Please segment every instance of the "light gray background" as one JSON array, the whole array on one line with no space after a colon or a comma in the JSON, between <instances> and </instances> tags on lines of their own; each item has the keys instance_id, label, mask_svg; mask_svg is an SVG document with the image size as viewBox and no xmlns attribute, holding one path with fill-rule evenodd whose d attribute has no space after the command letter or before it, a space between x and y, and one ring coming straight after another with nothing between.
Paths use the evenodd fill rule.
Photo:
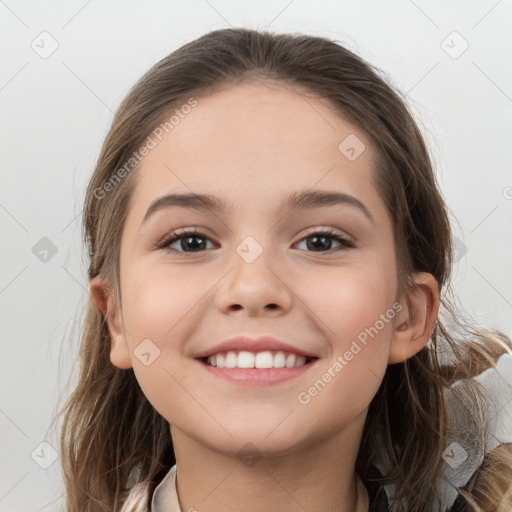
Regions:
<instances>
[{"instance_id":1,"label":"light gray background","mask_svg":"<svg viewBox=\"0 0 512 512\"><path fill-rule=\"evenodd\" d=\"M155 1L148 2L83 0L35 2L8 0L0 2L0 43L4 49L0 72L1 129L0 140L2 155L0 199L1 244L0 303L2 339L0 412L1 444L0 512L59 509L52 501L62 489L59 460L44 469L58 453L57 439L48 426L58 398L69 391L66 382L76 357L77 339L72 322L87 298L86 259L81 247L79 216L85 187L115 110L128 89L152 64L183 44L211 30L230 26L301 32L334 38L386 72L405 93L428 139L444 195L455 220L454 231L462 247L455 270L455 285L463 305L476 323L499 329L512 336L512 153L511 149L512 91L512 4L511 0L453 1L327 1L283 0L256 2L227 0ZM31 250L45 236L57 247L57 253L44 263ZM55 52L47 57L52 45L59 44ZM66 346L59 361L61 344Z\"/></svg>"}]
</instances>

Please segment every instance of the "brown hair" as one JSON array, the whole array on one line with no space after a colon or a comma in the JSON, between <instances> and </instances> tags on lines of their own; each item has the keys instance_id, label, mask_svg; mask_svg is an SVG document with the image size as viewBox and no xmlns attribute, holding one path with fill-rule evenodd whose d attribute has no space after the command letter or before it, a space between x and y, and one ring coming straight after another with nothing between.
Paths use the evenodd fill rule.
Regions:
<instances>
[{"instance_id":1,"label":"brown hair","mask_svg":"<svg viewBox=\"0 0 512 512\"><path fill-rule=\"evenodd\" d=\"M407 504L407 512L429 511L436 500L436 482L443 472L447 410L443 391L458 379L468 380L461 392L467 397L467 414L483 433L486 423L478 404L486 395L469 378L494 365L501 354L511 351L511 341L502 333L469 325L455 309L455 301L448 282L453 261L451 231L446 205L439 191L426 145L402 95L381 72L333 40L301 34L276 34L242 28L215 30L181 47L153 66L134 86L118 108L87 189L83 215L84 238L90 255L89 278L101 275L112 289L110 307L119 300L119 256L121 236L133 187L136 165L112 186L106 186L169 113L193 97L208 95L246 79L276 80L301 92L327 98L341 115L364 132L375 149L374 177L393 221L400 287L405 286L412 271L431 272L442 290L440 313L426 347L402 363L389 365L378 392L370 404L356 466L359 475L365 482L373 456L383 450L391 462L391 470L378 483L394 483L395 497ZM129 489L137 482L147 482L151 492L175 462L168 422L156 412L141 390L132 370L114 368L109 359L111 338L105 319L90 296L82 329L79 381L60 412L64 418L61 436L62 461L68 512L119 511ZM510 480L503 475L512 474L512 452L509 445L502 444L460 492L471 509L479 512L495 510L498 505L511 507ZM464 448L475 452L484 448L483 440Z\"/></svg>"}]
</instances>

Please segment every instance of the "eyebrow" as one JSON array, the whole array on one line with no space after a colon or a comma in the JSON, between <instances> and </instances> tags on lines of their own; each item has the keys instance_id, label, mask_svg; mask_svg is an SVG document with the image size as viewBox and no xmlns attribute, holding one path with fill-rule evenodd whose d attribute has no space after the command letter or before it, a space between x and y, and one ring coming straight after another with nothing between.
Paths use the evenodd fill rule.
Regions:
<instances>
[{"instance_id":1,"label":"eyebrow","mask_svg":"<svg viewBox=\"0 0 512 512\"><path fill-rule=\"evenodd\" d=\"M363 203L353 196L345 193L320 190L307 190L290 193L284 200L278 211L278 216L285 212L340 205L349 205L357 208L375 225L375 220L368 209ZM142 225L153 215L158 211L172 207L178 207L202 211L211 211L228 213L232 211L233 205L225 200L216 196L208 194L182 193L170 193L154 200L147 210L141 223Z\"/></svg>"}]
</instances>

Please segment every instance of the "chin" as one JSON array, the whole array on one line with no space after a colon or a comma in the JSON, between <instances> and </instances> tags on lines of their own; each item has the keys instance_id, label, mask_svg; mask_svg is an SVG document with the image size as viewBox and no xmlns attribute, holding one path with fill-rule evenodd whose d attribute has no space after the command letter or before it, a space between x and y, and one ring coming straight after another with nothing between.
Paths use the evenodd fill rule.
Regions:
<instances>
[{"instance_id":1,"label":"chin","mask_svg":"<svg viewBox=\"0 0 512 512\"><path fill-rule=\"evenodd\" d=\"M274 458L288 455L296 452L308 444L302 431L300 437L295 438L292 432L283 428L279 433L275 427L279 422L275 422L273 427L269 429L267 423L261 424L255 423L251 424L249 428L245 427L238 430L228 429L231 435L226 434L213 438L211 436L203 440L209 449L228 456L243 458L259 458L263 457Z\"/></svg>"}]
</instances>

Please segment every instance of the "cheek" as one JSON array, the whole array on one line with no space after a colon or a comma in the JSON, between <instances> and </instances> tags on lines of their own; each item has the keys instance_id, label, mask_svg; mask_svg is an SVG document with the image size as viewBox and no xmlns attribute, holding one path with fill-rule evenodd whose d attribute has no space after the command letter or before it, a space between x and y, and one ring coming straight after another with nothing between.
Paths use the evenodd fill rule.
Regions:
<instances>
[{"instance_id":1,"label":"cheek","mask_svg":"<svg viewBox=\"0 0 512 512\"><path fill-rule=\"evenodd\" d=\"M193 274L186 272L178 272L162 265L158 267L145 267L134 265L130 271L121 276L122 284L123 318L132 359L133 371L144 394L156 410L163 416L167 418L175 416L175 411L179 411L180 417L187 416L190 409L190 397L183 389L191 387L187 382L187 369L183 348L189 334L187 330L187 318L198 304L198 300L204 293L205 285L194 284ZM198 411L192 413L197 415Z\"/></svg>"},{"instance_id":2,"label":"cheek","mask_svg":"<svg viewBox=\"0 0 512 512\"><path fill-rule=\"evenodd\" d=\"M132 359L133 369L141 387L153 406L162 414L166 404L178 407L182 396L182 407L187 407L187 396L178 382L188 386L187 359L186 351L187 341L192 337L207 304L205 294L214 285L218 278L210 272L196 272L186 269L159 264L152 266L133 265L130 270L121 275L123 308L123 318Z\"/></svg>"},{"instance_id":3,"label":"cheek","mask_svg":"<svg viewBox=\"0 0 512 512\"><path fill-rule=\"evenodd\" d=\"M391 277L393 274L378 267L352 268L337 269L335 275L325 276L308 285L307 279L303 286L308 286L308 305L321 321L317 324L322 326L324 339L329 340L329 354L314 377L322 379L319 385L329 382L329 392L323 394L328 403L331 399L336 403L344 403L351 397L358 396L359 403L370 402L379 385L387 367L397 305L394 301L395 284Z\"/></svg>"},{"instance_id":4,"label":"cheek","mask_svg":"<svg viewBox=\"0 0 512 512\"><path fill-rule=\"evenodd\" d=\"M395 285L390 272L379 266L372 267L364 266L350 266L350 267L334 269L330 272L321 272L305 273L301 280L304 291L300 294L307 299L308 305L326 325L332 335L340 337L340 343L348 338L356 335L366 327L373 324L392 306L395 295Z\"/></svg>"},{"instance_id":5,"label":"cheek","mask_svg":"<svg viewBox=\"0 0 512 512\"><path fill-rule=\"evenodd\" d=\"M208 282L202 281L196 272L172 270L164 266L142 269L125 278L123 293L123 309L125 325L128 331L132 334L131 343L133 349L144 337L160 341L171 338L176 340L175 331L179 328L179 324L193 308L198 306L201 298L209 287Z\"/></svg>"}]
</instances>

